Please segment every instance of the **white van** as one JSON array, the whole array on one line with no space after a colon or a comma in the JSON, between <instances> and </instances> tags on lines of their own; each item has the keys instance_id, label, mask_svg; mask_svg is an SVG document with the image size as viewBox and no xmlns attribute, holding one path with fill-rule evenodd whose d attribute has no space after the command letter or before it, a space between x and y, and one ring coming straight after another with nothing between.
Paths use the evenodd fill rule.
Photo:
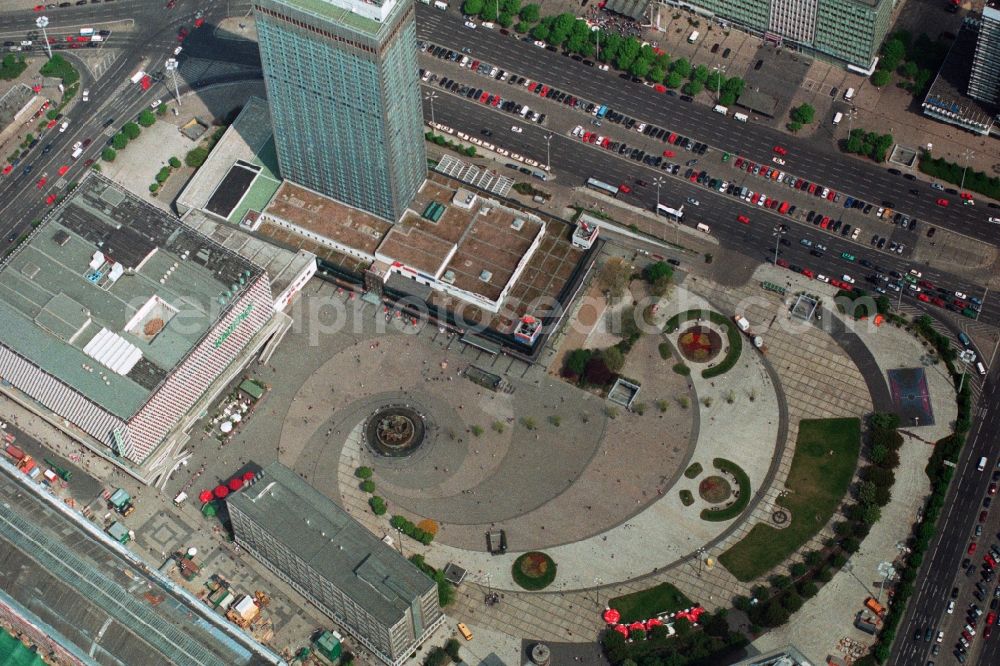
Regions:
<instances>
[{"instance_id":1,"label":"white van","mask_svg":"<svg viewBox=\"0 0 1000 666\"><path fill-rule=\"evenodd\" d=\"M703 223L699 223L696 225L696 229L704 233L708 234L712 233L710 231L710 227L707 225Z\"/></svg>"},{"instance_id":2,"label":"white van","mask_svg":"<svg viewBox=\"0 0 1000 666\"><path fill-rule=\"evenodd\" d=\"M838 125L841 121L843 117L843 113L840 112L836 112L833 118L832 123L834 126Z\"/></svg>"},{"instance_id":3,"label":"white van","mask_svg":"<svg viewBox=\"0 0 1000 666\"><path fill-rule=\"evenodd\" d=\"M740 122L744 123L748 122L748 115L743 113L735 113L733 116L734 119Z\"/></svg>"},{"instance_id":4,"label":"white van","mask_svg":"<svg viewBox=\"0 0 1000 666\"><path fill-rule=\"evenodd\" d=\"M715 105L713 110L717 113L724 115L728 115L728 107L721 105Z\"/></svg>"},{"instance_id":5,"label":"white van","mask_svg":"<svg viewBox=\"0 0 1000 666\"><path fill-rule=\"evenodd\" d=\"M987 463L987 459L985 456L980 458L977 468L977 470L981 472L984 471Z\"/></svg>"},{"instance_id":6,"label":"white van","mask_svg":"<svg viewBox=\"0 0 1000 666\"><path fill-rule=\"evenodd\" d=\"M845 91L844 95L844 99L849 101L850 100L855 96L855 89L853 88L849 88Z\"/></svg>"},{"instance_id":7,"label":"white van","mask_svg":"<svg viewBox=\"0 0 1000 666\"><path fill-rule=\"evenodd\" d=\"M977 361L976 366L977 369L980 375L984 377L987 375L987 371L985 367L981 361Z\"/></svg>"},{"instance_id":8,"label":"white van","mask_svg":"<svg viewBox=\"0 0 1000 666\"><path fill-rule=\"evenodd\" d=\"M145 75L144 71L140 69L139 71L132 75L130 79L133 84L139 83Z\"/></svg>"},{"instance_id":9,"label":"white van","mask_svg":"<svg viewBox=\"0 0 1000 666\"><path fill-rule=\"evenodd\" d=\"M447 10L448 6L448 4L439 0L435 0L434 5L437 8L441 10Z\"/></svg>"},{"instance_id":10,"label":"white van","mask_svg":"<svg viewBox=\"0 0 1000 666\"><path fill-rule=\"evenodd\" d=\"M695 30L689 35L688 40L689 43L693 43L697 41L700 35L699 31Z\"/></svg>"}]
</instances>

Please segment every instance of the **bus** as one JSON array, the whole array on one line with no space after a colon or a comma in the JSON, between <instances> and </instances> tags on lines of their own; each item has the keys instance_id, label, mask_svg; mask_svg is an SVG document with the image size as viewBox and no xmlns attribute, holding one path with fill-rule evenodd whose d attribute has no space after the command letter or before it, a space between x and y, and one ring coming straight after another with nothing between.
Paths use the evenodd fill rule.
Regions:
<instances>
[{"instance_id":1,"label":"bus","mask_svg":"<svg viewBox=\"0 0 1000 666\"><path fill-rule=\"evenodd\" d=\"M616 196L619 192L619 188L592 177L589 177L586 182L587 187L612 196Z\"/></svg>"},{"instance_id":2,"label":"bus","mask_svg":"<svg viewBox=\"0 0 1000 666\"><path fill-rule=\"evenodd\" d=\"M657 204L657 214L675 220L680 220L683 216L683 205L678 209L674 209L663 204Z\"/></svg>"}]
</instances>

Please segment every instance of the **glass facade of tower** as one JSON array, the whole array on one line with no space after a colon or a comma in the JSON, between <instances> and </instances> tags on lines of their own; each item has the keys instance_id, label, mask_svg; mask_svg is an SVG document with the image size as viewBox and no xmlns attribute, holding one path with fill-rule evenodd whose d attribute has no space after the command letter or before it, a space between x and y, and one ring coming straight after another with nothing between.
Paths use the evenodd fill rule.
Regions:
<instances>
[{"instance_id":1,"label":"glass facade of tower","mask_svg":"<svg viewBox=\"0 0 1000 666\"><path fill-rule=\"evenodd\" d=\"M991 104L1000 104L1000 4L992 0L984 6L980 24L975 53L972 64L968 89L968 95L973 98Z\"/></svg>"},{"instance_id":2,"label":"glass facade of tower","mask_svg":"<svg viewBox=\"0 0 1000 666\"><path fill-rule=\"evenodd\" d=\"M806 52L841 61L863 69L870 67L887 33L895 4L893 0L663 0L666 4L686 8L727 22L752 34L778 36L799 46Z\"/></svg>"},{"instance_id":3,"label":"glass facade of tower","mask_svg":"<svg viewBox=\"0 0 1000 666\"><path fill-rule=\"evenodd\" d=\"M280 169L283 177L352 206L393 222L398 221L425 178L426 166L423 137L413 0L362 2L358 0L254 0L254 6L263 69Z\"/></svg>"}]
</instances>

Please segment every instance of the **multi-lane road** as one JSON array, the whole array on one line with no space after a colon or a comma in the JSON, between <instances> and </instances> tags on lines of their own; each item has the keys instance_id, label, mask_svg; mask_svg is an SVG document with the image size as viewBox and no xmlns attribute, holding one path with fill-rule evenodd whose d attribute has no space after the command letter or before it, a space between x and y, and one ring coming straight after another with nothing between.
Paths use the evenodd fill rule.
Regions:
<instances>
[{"instance_id":1,"label":"multi-lane road","mask_svg":"<svg viewBox=\"0 0 1000 666\"><path fill-rule=\"evenodd\" d=\"M774 145L789 147L788 170L812 182L819 182L878 205L886 199L897 205L892 208L936 225L955 230L981 240L1000 241L1000 228L987 224L986 220L994 211L981 204L976 207L961 206L957 197L943 194L952 204L945 210L934 203L942 195L922 183L915 183L889 173L887 168L843 156L824 139L811 140L793 137L762 124L744 124L712 112L703 105L684 102L680 98L661 94L646 86L625 81L616 74L585 66L566 57L528 44L513 36L505 36L496 30L466 28L459 16L418 5L418 38L456 49L471 47L473 57L485 59L498 66L596 103L603 103L639 120L653 123L723 150L746 156L760 163L769 163ZM910 188L918 188L920 195L910 195Z\"/></svg>"}]
</instances>

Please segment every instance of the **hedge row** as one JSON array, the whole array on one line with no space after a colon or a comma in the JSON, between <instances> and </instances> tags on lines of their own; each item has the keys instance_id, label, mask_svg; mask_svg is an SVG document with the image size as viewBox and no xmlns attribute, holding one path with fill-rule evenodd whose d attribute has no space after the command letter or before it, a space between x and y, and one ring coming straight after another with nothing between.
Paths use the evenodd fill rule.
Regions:
<instances>
[{"instance_id":1,"label":"hedge row","mask_svg":"<svg viewBox=\"0 0 1000 666\"><path fill-rule=\"evenodd\" d=\"M401 532L425 545L429 545L433 541L434 535L418 527L406 518L399 515L394 515L390 520L390 525Z\"/></svg>"},{"instance_id":2,"label":"hedge row","mask_svg":"<svg viewBox=\"0 0 1000 666\"><path fill-rule=\"evenodd\" d=\"M963 189L977 192L994 199L1000 199L1000 177L992 177L983 172L970 169L966 170L964 166L947 161L942 158L933 158L929 152L923 151L919 161L919 167L920 171L938 179L957 185L963 185ZM965 177L963 182L963 171Z\"/></svg>"},{"instance_id":3,"label":"hedge row","mask_svg":"<svg viewBox=\"0 0 1000 666\"><path fill-rule=\"evenodd\" d=\"M704 509L699 516L704 520L712 522L720 522L729 520L736 517L742 513L748 505L752 493L749 477L737 464L723 458L714 458L713 465L717 468L734 476L739 488L739 494L735 502L727 507L720 510Z\"/></svg>"}]
</instances>

